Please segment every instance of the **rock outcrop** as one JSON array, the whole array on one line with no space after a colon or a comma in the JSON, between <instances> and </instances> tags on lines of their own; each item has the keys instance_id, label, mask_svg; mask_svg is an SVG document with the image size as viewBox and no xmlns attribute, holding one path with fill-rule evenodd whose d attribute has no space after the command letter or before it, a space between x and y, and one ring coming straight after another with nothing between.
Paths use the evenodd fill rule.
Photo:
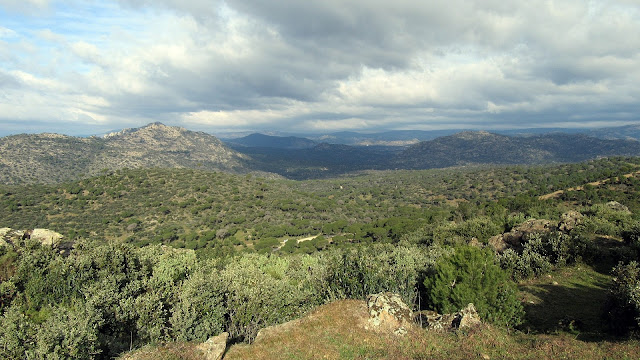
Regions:
<instances>
[{"instance_id":1,"label":"rock outcrop","mask_svg":"<svg viewBox=\"0 0 640 360\"><path fill-rule=\"evenodd\" d=\"M610 201L606 203L606 206L612 210L618 211L626 213L631 213L628 208L624 205L616 201Z\"/></svg>"},{"instance_id":2,"label":"rock outcrop","mask_svg":"<svg viewBox=\"0 0 640 360\"><path fill-rule=\"evenodd\" d=\"M570 211L561 215L561 220L557 223L548 220L540 219L531 219L511 229L511 231L491 237L487 242L496 252L502 252L508 249L513 249L520 252L523 246L530 238L532 234L545 234L554 231L559 231L565 233L569 233L582 221L583 215L576 211Z\"/></svg>"},{"instance_id":3,"label":"rock outcrop","mask_svg":"<svg viewBox=\"0 0 640 360\"><path fill-rule=\"evenodd\" d=\"M538 219L531 219L515 227L509 232L494 236L489 239L489 244L495 251L502 252L509 248L520 249L527 240L531 234L538 233L547 233L557 228L557 225L548 220Z\"/></svg>"},{"instance_id":4,"label":"rock outcrop","mask_svg":"<svg viewBox=\"0 0 640 360\"><path fill-rule=\"evenodd\" d=\"M206 342L198 345L197 348L199 350L203 353L203 360L221 360L226 350L227 342L229 335L227 332L224 332L219 335L214 337L209 338Z\"/></svg>"},{"instance_id":5,"label":"rock outcrop","mask_svg":"<svg viewBox=\"0 0 640 360\"><path fill-rule=\"evenodd\" d=\"M382 293L369 295L367 302L369 313L368 328L378 331L387 332L391 332L397 335L404 335L407 331L409 327L413 325L413 312L402 300L400 296L396 294L386 292Z\"/></svg>"},{"instance_id":6,"label":"rock outcrop","mask_svg":"<svg viewBox=\"0 0 640 360\"><path fill-rule=\"evenodd\" d=\"M70 241L65 241L63 235L51 230L39 228L26 230L17 230L9 228L0 228L0 246L6 246L15 247L20 246L21 242L30 239L38 241L44 246L47 246L66 254L73 249L74 244Z\"/></svg>"},{"instance_id":7,"label":"rock outcrop","mask_svg":"<svg viewBox=\"0 0 640 360\"><path fill-rule=\"evenodd\" d=\"M54 246L58 246L61 242L64 236L52 230L45 229L41 229L37 228L32 230L30 234L30 238L40 241L42 245Z\"/></svg>"},{"instance_id":8,"label":"rock outcrop","mask_svg":"<svg viewBox=\"0 0 640 360\"><path fill-rule=\"evenodd\" d=\"M417 313L416 315L423 327L425 327L430 330L447 332L448 331L454 331L458 329L473 328L483 324L473 304L469 303L466 307L457 312L449 314L439 314L434 311L422 311Z\"/></svg>"},{"instance_id":9,"label":"rock outcrop","mask_svg":"<svg viewBox=\"0 0 640 360\"><path fill-rule=\"evenodd\" d=\"M558 225L558 230L562 232L567 233L571 232L582 220L583 216L580 212L574 211L570 211L561 215L561 219Z\"/></svg>"}]
</instances>

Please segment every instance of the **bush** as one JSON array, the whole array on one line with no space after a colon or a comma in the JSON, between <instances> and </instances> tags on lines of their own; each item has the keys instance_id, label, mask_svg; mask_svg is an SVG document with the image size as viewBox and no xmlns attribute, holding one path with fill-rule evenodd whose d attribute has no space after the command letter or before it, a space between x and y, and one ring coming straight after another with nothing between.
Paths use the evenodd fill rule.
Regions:
<instances>
[{"instance_id":1,"label":"bush","mask_svg":"<svg viewBox=\"0 0 640 360\"><path fill-rule=\"evenodd\" d=\"M19 306L12 306L7 308L0 320L0 358L7 359L17 359L24 358L32 354L35 341L35 327L21 311Z\"/></svg>"},{"instance_id":2,"label":"bush","mask_svg":"<svg viewBox=\"0 0 640 360\"><path fill-rule=\"evenodd\" d=\"M315 286L314 278L323 274L322 265L317 258L308 256L279 258L253 254L236 259L221 271L220 278L225 285L226 304L228 319L227 329L232 337L251 342L257 334L258 330L264 327L288 321L302 314L323 301L320 297L321 289Z\"/></svg>"},{"instance_id":3,"label":"bush","mask_svg":"<svg viewBox=\"0 0 640 360\"><path fill-rule=\"evenodd\" d=\"M636 259L640 260L638 258L640 254L640 222L636 221L629 225L622 233L622 237L625 242L635 254Z\"/></svg>"},{"instance_id":4,"label":"bush","mask_svg":"<svg viewBox=\"0 0 640 360\"><path fill-rule=\"evenodd\" d=\"M614 268L612 273L614 277L604 309L604 316L610 331L616 334L624 334L634 330L640 329L640 266L637 262L633 261L626 265L620 264Z\"/></svg>"},{"instance_id":5,"label":"bush","mask_svg":"<svg viewBox=\"0 0 640 360\"><path fill-rule=\"evenodd\" d=\"M203 341L222 332L224 328L226 310L224 302L224 287L216 270L206 271L200 271L184 282L178 293L178 301L174 307L170 321L174 339L181 341Z\"/></svg>"},{"instance_id":6,"label":"bush","mask_svg":"<svg viewBox=\"0 0 640 360\"><path fill-rule=\"evenodd\" d=\"M504 226L494 223L490 217L477 217L472 219L458 223L451 223L439 226L433 230L433 240L437 243L454 245L467 243L469 239L476 238L481 242L486 243L490 237L503 232Z\"/></svg>"},{"instance_id":7,"label":"bush","mask_svg":"<svg viewBox=\"0 0 640 360\"><path fill-rule=\"evenodd\" d=\"M524 244L521 253L517 253L514 249L508 249L497 256L498 261L502 268L511 272L514 279L518 280L540 275L551 271L554 266L565 266L566 264L574 262L581 258L587 251L586 244L581 242L576 238L560 232L552 232L547 234L531 234Z\"/></svg>"},{"instance_id":8,"label":"bush","mask_svg":"<svg viewBox=\"0 0 640 360\"><path fill-rule=\"evenodd\" d=\"M426 296L429 304L437 311L443 313L449 313L457 311L470 303L474 304L481 318L495 324L514 326L520 324L523 313L522 306L516 296L517 289L514 283L510 280L509 275L496 264L496 260L492 251L488 249L480 249L473 247L465 246L457 248L453 255L444 257L437 263L434 271L424 281Z\"/></svg>"},{"instance_id":9,"label":"bush","mask_svg":"<svg viewBox=\"0 0 640 360\"><path fill-rule=\"evenodd\" d=\"M39 329L37 333L36 353L39 358L56 359L91 359L100 353L97 328L102 321L99 314L93 308L80 305L79 307L70 309L59 307L53 310L53 314Z\"/></svg>"},{"instance_id":10,"label":"bush","mask_svg":"<svg viewBox=\"0 0 640 360\"><path fill-rule=\"evenodd\" d=\"M387 291L398 293L408 305L418 303L418 288L425 274L446 251L438 246L434 246L427 248L416 246L395 246L388 244L377 244L366 247L357 247L353 249L337 250L328 253L326 257L328 261L326 297L332 299L352 298L365 299L369 294Z\"/></svg>"}]
</instances>

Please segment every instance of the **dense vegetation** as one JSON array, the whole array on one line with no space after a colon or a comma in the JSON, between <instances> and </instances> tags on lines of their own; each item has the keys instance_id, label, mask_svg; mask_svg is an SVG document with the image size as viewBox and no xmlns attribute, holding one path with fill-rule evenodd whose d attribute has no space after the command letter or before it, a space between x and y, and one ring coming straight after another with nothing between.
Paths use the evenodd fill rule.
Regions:
<instances>
[{"instance_id":1,"label":"dense vegetation","mask_svg":"<svg viewBox=\"0 0 640 360\"><path fill-rule=\"evenodd\" d=\"M640 181L635 175L640 169L639 158L611 158L576 164L535 167L522 166L415 171L368 172L335 179L309 181L267 180L250 175L232 175L187 169L117 170L93 178L57 185L0 186L0 225L20 229L42 227L61 231L76 247L67 255L29 239L0 247L0 356L6 358L68 358L111 357L145 344L169 341L201 341L224 330L238 341L251 341L260 328L292 319L319 305L337 299L360 298L379 291L394 291L413 307L448 312L474 301L484 320L513 329L523 325L531 329L533 309L522 303L515 284L576 263L595 268L609 281L611 297L602 311L612 333L627 334L638 329L640 314L640 272L637 264L640 248ZM558 223L569 210L579 211L583 218L569 230L555 229L526 237L520 246L497 252L489 244L490 237L510 231L533 217ZM606 326L602 326L591 334L602 339ZM558 191L554 196L540 197Z\"/></svg>"}]
</instances>

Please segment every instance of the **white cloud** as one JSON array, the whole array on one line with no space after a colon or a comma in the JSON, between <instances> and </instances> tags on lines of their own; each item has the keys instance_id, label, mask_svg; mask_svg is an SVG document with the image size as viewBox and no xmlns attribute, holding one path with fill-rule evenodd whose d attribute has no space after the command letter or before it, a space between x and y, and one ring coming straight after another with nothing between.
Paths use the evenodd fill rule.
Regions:
<instances>
[{"instance_id":1,"label":"white cloud","mask_svg":"<svg viewBox=\"0 0 640 360\"><path fill-rule=\"evenodd\" d=\"M0 26L0 39L3 38L13 38L17 37L17 33L13 30Z\"/></svg>"},{"instance_id":2,"label":"white cloud","mask_svg":"<svg viewBox=\"0 0 640 360\"><path fill-rule=\"evenodd\" d=\"M0 112L0 122L13 116L46 120L56 114L104 125L156 120L215 128L343 129L433 127L485 124L489 127L516 126L535 117L538 124L564 123L596 115L616 122L640 117L640 6L636 1L610 0L554 0L535 2L440 0L431 1L329 0L323 2L230 0L224 2L203 0L120 0L115 3L70 2L61 10L62 2L31 1L40 14L39 20L24 24L8 21L0 29L0 71L15 90L4 94L6 112ZM19 11L18 1L0 1L0 5ZM100 11L92 11L84 6L100 6ZM20 105L30 108L20 116Z\"/></svg>"}]
</instances>

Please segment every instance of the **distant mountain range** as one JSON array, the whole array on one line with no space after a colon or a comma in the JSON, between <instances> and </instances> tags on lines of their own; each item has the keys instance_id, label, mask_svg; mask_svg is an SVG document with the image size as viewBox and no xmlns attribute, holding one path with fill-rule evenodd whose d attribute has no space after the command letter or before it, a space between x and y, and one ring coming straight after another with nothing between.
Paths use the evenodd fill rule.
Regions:
<instances>
[{"instance_id":1,"label":"distant mountain range","mask_svg":"<svg viewBox=\"0 0 640 360\"><path fill-rule=\"evenodd\" d=\"M295 138L297 140L311 140L317 143L323 143L363 146L406 146L466 131L479 131L477 130L448 129L446 130L397 130L369 133L364 133L348 131L323 134L275 134L262 135L268 137L271 144L266 143L254 134L248 135L244 133L231 133L219 135L221 139L226 142L245 145L251 147L269 147L284 148L275 144L288 141L283 139ZM640 140L640 125L627 125L625 126L589 129L585 128L535 128L525 129L491 130L492 133L511 136L526 137L548 134L582 134L603 139L631 139Z\"/></svg>"},{"instance_id":2,"label":"distant mountain range","mask_svg":"<svg viewBox=\"0 0 640 360\"><path fill-rule=\"evenodd\" d=\"M478 132L463 132L412 145L392 160L396 167L408 169L421 169L436 168L477 164L535 164L569 162L578 162L598 157L622 155L627 156L640 156L640 142L636 140L611 140L601 139L581 134L547 134L524 137L517 137L502 135L480 131Z\"/></svg>"},{"instance_id":3,"label":"distant mountain range","mask_svg":"<svg viewBox=\"0 0 640 360\"><path fill-rule=\"evenodd\" d=\"M155 123L139 128L122 130L99 137L82 138L55 134L15 135L0 138L0 183L7 184L61 182L99 174L104 170L114 170L124 168L195 168L238 173L260 172L267 176L278 174L291 179L303 179L329 177L360 170L419 169L485 164L536 164L580 161L605 156L640 156L640 142L633 139L640 134L640 126L592 130L587 133L557 133L539 134L522 132L515 136L478 131L468 131L436 137L422 142L416 139L447 133L443 132L391 132L367 135L363 137L356 133L340 133L331 139L350 139L369 146L356 146L341 144L318 143L311 139L255 134L234 139L226 145L213 135ZM378 144L400 144L405 146L383 146ZM413 140L402 140L413 135ZM597 133L599 137L589 136Z\"/></svg>"},{"instance_id":4,"label":"distant mountain range","mask_svg":"<svg viewBox=\"0 0 640 360\"><path fill-rule=\"evenodd\" d=\"M228 140L227 143L234 145L238 145L250 147L281 148L279 149L308 149L318 144L314 141L303 137L288 136L284 137L280 136L271 136L258 133L254 133L247 136Z\"/></svg>"}]
</instances>

